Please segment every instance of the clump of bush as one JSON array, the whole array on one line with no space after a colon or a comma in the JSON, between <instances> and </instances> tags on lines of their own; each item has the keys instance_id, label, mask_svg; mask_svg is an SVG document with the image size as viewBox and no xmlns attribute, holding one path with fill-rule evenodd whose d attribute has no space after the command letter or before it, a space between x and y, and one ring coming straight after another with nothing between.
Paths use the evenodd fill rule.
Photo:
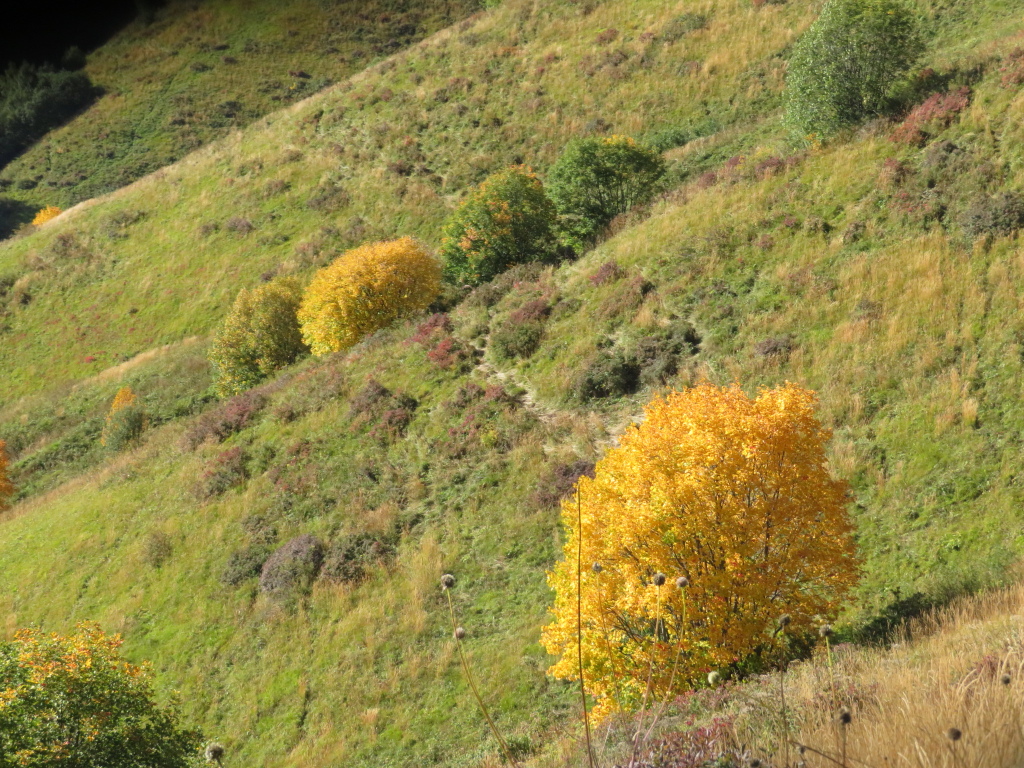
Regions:
<instances>
[{"instance_id":1,"label":"clump of bush","mask_svg":"<svg viewBox=\"0 0 1024 768\"><path fill-rule=\"evenodd\" d=\"M407 237L398 240L372 243L348 251L331 264L317 272L305 293L298 311L298 318L303 339L315 355L321 356L351 347L367 336L400 318L426 309L438 294L440 287L440 268L436 260L414 239Z\"/></svg>"},{"instance_id":2,"label":"clump of bush","mask_svg":"<svg viewBox=\"0 0 1024 768\"><path fill-rule=\"evenodd\" d=\"M633 394L639 389L641 368L637 359L623 350L600 353L586 368L580 376L574 389L575 396L582 401Z\"/></svg>"},{"instance_id":3,"label":"clump of bush","mask_svg":"<svg viewBox=\"0 0 1024 768\"><path fill-rule=\"evenodd\" d=\"M914 12L900 0L829 0L818 18L796 44L789 66L786 83L786 123L800 136L808 138L824 138L871 115L882 113L888 106L895 88L924 50Z\"/></svg>"},{"instance_id":4,"label":"clump of bush","mask_svg":"<svg viewBox=\"0 0 1024 768\"><path fill-rule=\"evenodd\" d=\"M248 456L241 447L234 447L218 453L200 476L196 489L196 495L202 500L207 500L222 494L231 488L244 482L248 476L247 462Z\"/></svg>"},{"instance_id":5,"label":"clump of bush","mask_svg":"<svg viewBox=\"0 0 1024 768\"><path fill-rule=\"evenodd\" d=\"M256 417L267 405L267 397L260 391L247 391L227 400L196 419L182 436L182 446L187 450L193 450L200 445L210 439L221 441L251 425Z\"/></svg>"},{"instance_id":6,"label":"clump of bush","mask_svg":"<svg viewBox=\"0 0 1024 768\"><path fill-rule=\"evenodd\" d=\"M215 371L217 393L222 397L235 395L254 386L281 368L291 364L309 350L302 337L296 315L301 301L301 287L294 278L280 278L250 290L242 289L210 348L209 357Z\"/></svg>"},{"instance_id":7,"label":"clump of bush","mask_svg":"<svg viewBox=\"0 0 1024 768\"><path fill-rule=\"evenodd\" d=\"M549 194L557 209L563 240L578 252L617 216L640 204L647 202L656 194L665 172L665 163L657 151L624 136L588 137L570 142L548 174Z\"/></svg>"},{"instance_id":8,"label":"clump of bush","mask_svg":"<svg viewBox=\"0 0 1024 768\"><path fill-rule=\"evenodd\" d=\"M987 235L998 236L1008 235L1024 227L1024 197L1015 192L1004 192L992 197L983 195L976 198L969 204L961 217L960 224L969 236L976 238Z\"/></svg>"},{"instance_id":9,"label":"clump of bush","mask_svg":"<svg viewBox=\"0 0 1024 768\"><path fill-rule=\"evenodd\" d=\"M308 593L320 570L324 560L324 547L321 541L311 534L303 534L290 540L273 552L262 566L259 584L261 592L274 596L282 597Z\"/></svg>"},{"instance_id":10,"label":"clump of bush","mask_svg":"<svg viewBox=\"0 0 1024 768\"><path fill-rule=\"evenodd\" d=\"M397 535L376 535L368 533L359 533L339 539L328 548L320 575L323 580L338 583L356 583L362 580L370 569L393 559L397 542Z\"/></svg>"},{"instance_id":11,"label":"clump of bush","mask_svg":"<svg viewBox=\"0 0 1024 768\"><path fill-rule=\"evenodd\" d=\"M541 322L532 322L521 324L507 322L490 334L490 348L495 357L499 360L509 360L529 357L537 350L543 337L544 327Z\"/></svg>"},{"instance_id":12,"label":"clump of bush","mask_svg":"<svg viewBox=\"0 0 1024 768\"><path fill-rule=\"evenodd\" d=\"M595 462L586 460L579 460L569 463L556 464L549 477L543 481L533 495L534 504L543 508L552 508L557 506L561 499L568 497L573 490L579 478L583 476L594 478Z\"/></svg>"},{"instance_id":13,"label":"clump of bush","mask_svg":"<svg viewBox=\"0 0 1024 768\"><path fill-rule=\"evenodd\" d=\"M449 219L444 228L441 255L443 259L445 280L458 284L477 285L488 281L516 264L532 262L551 262L557 257L556 211L543 186L532 170L524 166L513 166L492 175L473 191Z\"/></svg>"},{"instance_id":14,"label":"clump of bush","mask_svg":"<svg viewBox=\"0 0 1024 768\"><path fill-rule=\"evenodd\" d=\"M139 400L130 387L121 388L116 394L106 418L101 436L101 444L112 452L119 452L139 439L146 428L147 418Z\"/></svg>"},{"instance_id":15,"label":"clump of bush","mask_svg":"<svg viewBox=\"0 0 1024 768\"><path fill-rule=\"evenodd\" d=\"M929 129L933 130L948 127L958 114L970 104L971 88L964 86L952 92L934 94L912 110L904 120L893 132L890 137L893 142L916 146L923 146L929 138Z\"/></svg>"},{"instance_id":16,"label":"clump of bush","mask_svg":"<svg viewBox=\"0 0 1024 768\"><path fill-rule=\"evenodd\" d=\"M252 578L259 576L264 565L273 550L269 544L260 541L248 544L240 550L232 552L219 578L224 585L235 587Z\"/></svg>"}]
</instances>

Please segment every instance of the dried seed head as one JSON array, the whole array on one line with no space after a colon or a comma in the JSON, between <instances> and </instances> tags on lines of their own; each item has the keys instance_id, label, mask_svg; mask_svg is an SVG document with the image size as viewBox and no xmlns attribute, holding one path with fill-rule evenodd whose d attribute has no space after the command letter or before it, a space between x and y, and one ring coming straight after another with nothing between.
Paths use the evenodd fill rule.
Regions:
<instances>
[{"instance_id":1,"label":"dried seed head","mask_svg":"<svg viewBox=\"0 0 1024 768\"><path fill-rule=\"evenodd\" d=\"M852 721L852 716L851 712L847 709L843 708L840 712L838 717L838 721L843 725L849 725Z\"/></svg>"},{"instance_id":2,"label":"dried seed head","mask_svg":"<svg viewBox=\"0 0 1024 768\"><path fill-rule=\"evenodd\" d=\"M466 636L466 630L462 627L458 627L454 632L454 637L458 640L463 640Z\"/></svg>"},{"instance_id":3,"label":"dried seed head","mask_svg":"<svg viewBox=\"0 0 1024 768\"><path fill-rule=\"evenodd\" d=\"M601 573L603 570L603 568L599 562L595 562L592 566L592 569L594 573Z\"/></svg>"},{"instance_id":4,"label":"dried seed head","mask_svg":"<svg viewBox=\"0 0 1024 768\"><path fill-rule=\"evenodd\" d=\"M220 763L226 749L220 743L213 742L208 745L205 749L205 757L207 761Z\"/></svg>"},{"instance_id":5,"label":"dried seed head","mask_svg":"<svg viewBox=\"0 0 1024 768\"><path fill-rule=\"evenodd\" d=\"M721 680L721 673L717 671L713 671L709 673L707 678L708 682L711 686L716 687L720 684Z\"/></svg>"},{"instance_id":6,"label":"dried seed head","mask_svg":"<svg viewBox=\"0 0 1024 768\"><path fill-rule=\"evenodd\" d=\"M1008 686L1011 682L1011 677L1009 673L1005 673L1001 676L1000 681L1004 686Z\"/></svg>"},{"instance_id":7,"label":"dried seed head","mask_svg":"<svg viewBox=\"0 0 1024 768\"><path fill-rule=\"evenodd\" d=\"M665 584L666 580L665 574L659 572L654 575L652 580L654 585L659 587Z\"/></svg>"},{"instance_id":8,"label":"dried seed head","mask_svg":"<svg viewBox=\"0 0 1024 768\"><path fill-rule=\"evenodd\" d=\"M946 734L951 741L956 742L960 740L962 736L962 731L954 727L949 729Z\"/></svg>"},{"instance_id":9,"label":"dried seed head","mask_svg":"<svg viewBox=\"0 0 1024 768\"><path fill-rule=\"evenodd\" d=\"M455 577L450 574L446 574L441 577L441 582L443 589L448 589L453 587L455 583Z\"/></svg>"},{"instance_id":10,"label":"dried seed head","mask_svg":"<svg viewBox=\"0 0 1024 768\"><path fill-rule=\"evenodd\" d=\"M679 576L676 581L676 586L681 589L683 589L689 586L689 579L684 576Z\"/></svg>"},{"instance_id":11,"label":"dried seed head","mask_svg":"<svg viewBox=\"0 0 1024 768\"><path fill-rule=\"evenodd\" d=\"M831 638L833 634L833 629L830 624L825 623L819 629L819 636L823 638Z\"/></svg>"}]
</instances>

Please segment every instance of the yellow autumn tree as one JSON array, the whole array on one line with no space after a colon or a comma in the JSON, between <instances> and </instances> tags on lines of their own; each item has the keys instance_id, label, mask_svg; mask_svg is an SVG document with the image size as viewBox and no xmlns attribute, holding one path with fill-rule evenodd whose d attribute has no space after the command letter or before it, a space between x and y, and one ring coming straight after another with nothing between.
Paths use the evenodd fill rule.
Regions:
<instances>
[{"instance_id":1,"label":"yellow autumn tree","mask_svg":"<svg viewBox=\"0 0 1024 768\"><path fill-rule=\"evenodd\" d=\"M38 211L32 222L32 225L39 226L55 218L63 212L63 210L56 206L46 206Z\"/></svg>"},{"instance_id":2,"label":"yellow autumn tree","mask_svg":"<svg viewBox=\"0 0 1024 768\"><path fill-rule=\"evenodd\" d=\"M146 417L138 398L129 385L119 389L114 398L105 420L104 428L101 434L101 444L112 451L119 451L139 438L146 427Z\"/></svg>"},{"instance_id":3,"label":"yellow autumn tree","mask_svg":"<svg viewBox=\"0 0 1024 768\"><path fill-rule=\"evenodd\" d=\"M398 240L367 244L349 251L316 274L305 292L298 314L303 338L314 354L320 356L348 348L367 336L400 318L424 309L435 299L440 289L440 265L414 238L406 237Z\"/></svg>"},{"instance_id":4,"label":"yellow autumn tree","mask_svg":"<svg viewBox=\"0 0 1024 768\"><path fill-rule=\"evenodd\" d=\"M6 442L0 439L0 512L8 508L10 499L14 494L16 489L9 477L9 457L6 451Z\"/></svg>"},{"instance_id":5,"label":"yellow autumn tree","mask_svg":"<svg viewBox=\"0 0 1024 768\"><path fill-rule=\"evenodd\" d=\"M705 384L652 401L642 424L633 427L596 467L595 476L578 480L579 498L563 502L562 516L567 535L563 559L548 576L555 593L552 623L544 628L542 641L549 652L561 658L548 672L559 679L580 679L577 646L577 579L582 585L580 642L586 690L598 697L597 715L638 705L651 678L651 695L658 700L685 689L708 671L738 666L753 657L770 658L786 639L810 635L835 612L859 576L845 483L830 476L825 452L830 433L817 421L815 393L790 383L750 398L736 385L724 388ZM777 631L781 616L790 617L785 634Z\"/></svg>"}]
</instances>

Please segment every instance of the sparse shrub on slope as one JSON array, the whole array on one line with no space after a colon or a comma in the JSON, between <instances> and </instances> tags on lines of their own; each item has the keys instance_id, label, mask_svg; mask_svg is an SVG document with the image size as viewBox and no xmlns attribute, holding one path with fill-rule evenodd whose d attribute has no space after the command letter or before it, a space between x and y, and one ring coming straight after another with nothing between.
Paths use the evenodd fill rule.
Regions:
<instances>
[{"instance_id":1,"label":"sparse shrub on slope","mask_svg":"<svg viewBox=\"0 0 1024 768\"><path fill-rule=\"evenodd\" d=\"M554 261L557 246L555 234L556 210L536 175L526 166L514 166L493 174L471 193L445 225L441 253L444 263L444 277L452 283L474 285L489 281L515 264Z\"/></svg>"},{"instance_id":2,"label":"sparse shrub on slope","mask_svg":"<svg viewBox=\"0 0 1024 768\"><path fill-rule=\"evenodd\" d=\"M151 668L129 664L120 654L121 637L104 635L96 625L82 624L72 636L46 634L36 629L18 631L13 641L0 643L0 690L5 691L0 709L0 762L29 768L181 768L197 765L202 734L182 727L177 711L172 707L161 707L156 702Z\"/></svg>"},{"instance_id":3,"label":"sparse shrub on slope","mask_svg":"<svg viewBox=\"0 0 1024 768\"><path fill-rule=\"evenodd\" d=\"M277 596L288 596L308 591L319 572L324 560L325 553L322 541L309 534L303 534L292 539L276 550L267 560L263 566L260 578L260 588L262 592Z\"/></svg>"},{"instance_id":4,"label":"sparse shrub on slope","mask_svg":"<svg viewBox=\"0 0 1024 768\"><path fill-rule=\"evenodd\" d=\"M309 350L302 339L297 317L302 295L299 282L291 278L281 278L251 290L242 289L211 347L209 357L216 371L218 394L223 397L237 394L257 384L275 371L292 363Z\"/></svg>"},{"instance_id":5,"label":"sparse shrub on slope","mask_svg":"<svg viewBox=\"0 0 1024 768\"><path fill-rule=\"evenodd\" d=\"M9 478L8 472L9 458L6 449L6 442L0 439L0 512L8 507L10 498L14 495L16 489Z\"/></svg>"},{"instance_id":6,"label":"sparse shrub on slope","mask_svg":"<svg viewBox=\"0 0 1024 768\"><path fill-rule=\"evenodd\" d=\"M315 355L323 355L351 347L365 337L403 317L426 309L440 291L440 268L436 260L414 239L407 237L397 240L368 244L348 251L328 266L316 273L303 298L297 315L303 338Z\"/></svg>"},{"instance_id":7,"label":"sparse shrub on slope","mask_svg":"<svg viewBox=\"0 0 1024 768\"><path fill-rule=\"evenodd\" d=\"M965 232L972 237L993 236L1003 236L1011 234L1024 227L1024 196L1013 192L1004 192L992 197L985 195L978 196L968 205L961 218L961 224Z\"/></svg>"},{"instance_id":8,"label":"sparse shrub on slope","mask_svg":"<svg viewBox=\"0 0 1024 768\"><path fill-rule=\"evenodd\" d=\"M917 22L911 9L899 0L829 0L819 17L797 43L789 65L786 84L786 122L802 137L827 138L843 127L884 111L895 86L915 62L923 50Z\"/></svg>"},{"instance_id":9,"label":"sparse shrub on slope","mask_svg":"<svg viewBox=\"0 0 1024 768\"><path fill-rule=\"evenodd\" d=\"M111 451L118 452L139 439L145 429L147 420L145 413L138 398L129 386L121 388L116 394L106 418L101 436L101 444Z\"/></svg>"},{"instance_id":10,"label":"sparse shrub on slope","mask_svg":"<svg viewBox=\"0 0 1024 768\"><path fill-rule=\"evenodd\" d=\"M649 200L657 192L665 170L665 163L658 152L625 136L591 137L571 141L548 175L548 191L558 211L564 239L578 251L617 216Z\"/></svg>"},{"instance_id":11,"label":"sparse shrub on slope","mask_svg":"<svg viewBox=\"0 0 1024 768\"><path fill-rule=\"evenodd\" d=\"M644 423L632 428L596 467L594 479L583 477L577 482L581 498L582 544L575 500L563 503L563 522L567 532L564 557L548 578L556 593L553 622L542 631L546 650L561 657L549 673L560 678L577 679L577 579L582 579L583 665L589 689L599 697L602 712L639 705L649 676L656 700L681 692L709 669L746 665L779 652L778 620L789 615L788 635L798 638L816 631L818 622L834 613L856 581L858 573L845 483L828 475L825 450L830 434L815 417L816 398L812 392L791 384L748 398L738 386L720 388L706 384L656 400L646 408ZM581 545L585 571L577 574L577 551Z\"/></svg>"}]
</instances>

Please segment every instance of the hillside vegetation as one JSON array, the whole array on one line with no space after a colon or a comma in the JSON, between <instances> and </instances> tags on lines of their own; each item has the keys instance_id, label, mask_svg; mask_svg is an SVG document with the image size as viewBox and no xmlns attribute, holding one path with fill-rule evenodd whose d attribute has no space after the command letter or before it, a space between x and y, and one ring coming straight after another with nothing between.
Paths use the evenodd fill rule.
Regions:
<instances>
[{"instance_id":1,"label":"hillside vegetation","mask_svg":"<svg viewBox=\"0 0 1024 768\"><path fill-rule=\"evenodd\" d=\"M790 380L817 391L835 473L850 482L864 577L844 617L849 637L878 638L899 618L958 592L999 583L1020 555L1024 271L1014 205L1024 185L1024 58L1018 10L1012 2L919 2L928 44L902 115L871 121L826 143L795 143L780 119L787 55L818 10L813 2L506 1L412 45L303 101L265 117L112 194L83 203L23 237L0 243L0 439L7 443L20 499L0 525L0 612L9 630L32 624L62 630L85 618L124 635L129 656L153 660L163 684L182 691L184 718L227 746L232 765L474 765L497 757L460 670L437 577L448 570L459 578L453 595L484 697L520 758L537 753L577 727L574 691L544 674L552 662L538 642L552 597L544 580L562 544L557 502L656 392L708 380L753 391ZM408 234L437 249L449 211L476 183L509 164L528 164L542 177L571 138L615 133L648 140L665 153L670 189L654 203L614 220L595 249L559 265L519 267L434 308L448 312L400 322L344 352L301 361L265 384L228 400L215 400L205 348L239 291L284 274L304 280L350 246ZM107 409L124 385L136 392L148 418L140 446L114 456L99 443ZM146 57L146 31L136 29L93 57ZM427 17L439 24L457 7L438 3ZM214 4L181 20L218 18Z\"/></svg>"}]
</instances>

